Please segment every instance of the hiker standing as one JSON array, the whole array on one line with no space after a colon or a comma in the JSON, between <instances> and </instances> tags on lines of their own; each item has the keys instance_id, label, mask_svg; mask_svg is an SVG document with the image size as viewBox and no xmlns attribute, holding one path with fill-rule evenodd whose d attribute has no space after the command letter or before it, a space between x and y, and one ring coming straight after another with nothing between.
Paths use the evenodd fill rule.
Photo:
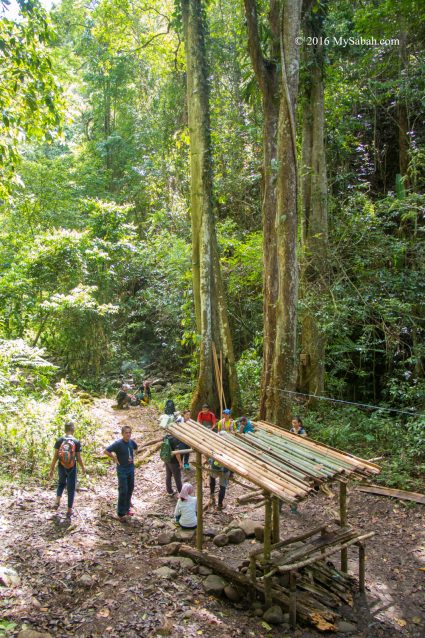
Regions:
<instances>
[{"instance_id":1,"label":"hiker standing","mask_svg":"<svg viewBox=\"0 0 425 638\"><path fill-rule=\"evenodd\" d=\"M209 485L210 487L210 505L215 506L216 502L215 497L216 482L219 481L218 505L216 509L221 510L225 507L223 503L226 491L231 472L225 467L220 465L220 463L211 458L209 459L210 471Z\"/></svg>"},{"instance_id":2,"label":"hiker standing","mask_svg":"<svg viewBox=\"0 0 425 638\"><path fill-rule=\"evenodd\" d=\"M182 415L176 419L176 422L179 423L184 424L189 422L191 418L190 411L191 410L185 410ZM189 453L185 453L183 456L183 466L185 470L186 470L190 469L189 458ZM184 447L187 448L186 444Z\"/></svg>"},{"instance_id":3,"label":"hiker standing","mask_svg":"<svg viewBox=\"0 0 425 638\"><path fill-rule=\"evenodd\" d=\"M118 498L117 513L120 520L125 520L128 515L133 515L131 504L131 499L134 489L134 451L138 448L137 444L131 437L132 430L130 426L123 426L121 430L122 438L116 441L106 448L105 453L116 463L118 482Z\"/></svg>"},{"instance_id":4,"label":"hiker standing","mask_svg":"<svg viewBox=\"0 0 425 638\"><path fill-rule=\"evenodd\" d=\"M217 425L217 429L218 433L223 432L233 433L237 431L237 425L231 417L231 409L224 409L222 418L220 420Z\"/></svg>"},{"instance_id":5,"label":"hiker standing","mask_svg":"<svg viewBox=\"0 0 425 638\"><path fill-rule=\"evenodd\" d=\"M163 440L160 451L160 459L165 463L166 477L166 491L169 496L174 496L175 492L172 487L172 478L174 478L177 492L181 492L182 488L181 470L183 466L182 460L180 454L172 454L173 451L178 450L183 444L176 438L170 434L167 434Z\"/></svg>"},{"instance_id":6,"label":"hiker standing","mask_svg":"<svg viewBox=\"0 0 425 638\"><path fill-rule=\"evenodd\" d=\"M197 420L200 424L210 429L215 429L216 420L217 420L215 415L209 408L209 404L203 404L200 412L198 413Z\"/></svg>"},{"instance_id":7,"label":"hiker standing","mask_svg":"<svg viewBox=\"0 0 425 638\"><path fill-rule=\"evenodd\" d=\"M57 494L54 508L59 509L61 497L65 488L67 488L68 506L67 517L72 516L72 511L76 488L77 472L77 463L79 464L84 476L86 472L81 456L81 443L73 436L75 431L75 424L70 421L65 424L65 436L61 437L56 441L54 446L55 450L48 477L50 481L53 476L55 465L58 460L58 479Z\"/></svg>"}]
</instances>

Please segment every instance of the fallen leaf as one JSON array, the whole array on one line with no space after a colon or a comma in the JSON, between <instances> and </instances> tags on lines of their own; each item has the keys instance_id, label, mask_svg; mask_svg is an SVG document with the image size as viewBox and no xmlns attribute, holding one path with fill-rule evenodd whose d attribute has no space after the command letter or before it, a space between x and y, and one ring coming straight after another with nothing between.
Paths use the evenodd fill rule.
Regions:
<instances>
[{"instance_id":1,"label":"fallen leaf","mask_svg":"<svg viewBox=\"0 0 425 638\"><path fill-rule=\"evenodd\" d=\"M96 615L96 617L100 618L104 618L109 617L110 613L109 609L107 608L102 608Z\"/></svg>"},{"instance_id":2,"label":"fallen leaf","mask_svg":"<svg viewBox=\"0 0 425 638\"><path fill-rule=\"evenodd\" d=\"M396 618L395 621L400 627L402 627L406 626L407 622L403 619Z\"/></svg>"},{"instance_id":3,"label":"fallen leaf","mask_svg":"<svg viewBox=\"0 0 425 638\"><path fill-rule=\"evenodd\" d=\"M271 631L272 629L272 628L267 622L263 621L262 620L261 625L262 627L268 631Z\"/></svg>"},{"instance_id":4,"label":"fallen leaf","mask_svg":"<svg viewBox=\"0 0 425 638\"><path fill-rule=\"evenodd\" d=\"M411 619L414 624L419 625L421 624L422 620L420 617L416 616L413 616L415 617L411 617L413 618Z\"/></svg>"}]
</instances>

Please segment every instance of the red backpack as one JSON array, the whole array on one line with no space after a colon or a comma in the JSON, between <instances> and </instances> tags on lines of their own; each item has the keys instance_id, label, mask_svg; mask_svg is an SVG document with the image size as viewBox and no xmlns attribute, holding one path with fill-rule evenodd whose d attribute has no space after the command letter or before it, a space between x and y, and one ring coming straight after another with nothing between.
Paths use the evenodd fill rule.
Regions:
<instances>
[{"instance_id":1,"label":"red backpack","mask_svg":"<svg viewBox=\"0 0 425 638\"><path fill-rule=\"evenodd\" d=\"M65 469L71 469L74 467L76 459L76 446L75 442L73 438L64 437L59 449L58 454L59 461Z\"/></svg>"}]
</instances>

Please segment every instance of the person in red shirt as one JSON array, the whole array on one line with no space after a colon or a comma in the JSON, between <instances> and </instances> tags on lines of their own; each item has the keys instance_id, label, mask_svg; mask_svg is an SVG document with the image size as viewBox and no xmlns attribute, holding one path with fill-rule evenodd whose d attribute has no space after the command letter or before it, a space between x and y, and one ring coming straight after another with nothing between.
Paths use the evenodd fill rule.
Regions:
<instances>
[{"instance_id":1,"label":"person in red shirt","mask_svg":"<svg viewBox=\"0 0 425 638\"><path fill-rule=\"evenodd\" d=\"M215 415L209 408L209 404L204 404L201 410L198 414L197 419L198 422L209 429L215 429L216 421L217 420Z\"/></svg>"}]
</instances>

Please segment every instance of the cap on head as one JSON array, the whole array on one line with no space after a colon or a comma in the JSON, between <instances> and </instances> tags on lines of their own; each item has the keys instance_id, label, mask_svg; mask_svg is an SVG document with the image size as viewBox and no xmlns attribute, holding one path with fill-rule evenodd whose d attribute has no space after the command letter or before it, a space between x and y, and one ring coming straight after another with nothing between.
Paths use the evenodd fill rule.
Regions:
<instances>
[{"instance_id":1,"label":"cap on head","mask_svg":"<svg viewBox=\"0 0 425 638\"><path fill-rule=\"evenodd\" d=\"M223 414L230 415L231 413L231 409L224 409L223 412Z\"/></svg>"},{"instance_id":2,"label":"cap on head","mask_svg":"<svg viewBox=\"0 0 425 638\"><path fill-rule=\"evenodd\" d=\"M207 404L203 404L202 407L202 409L209 409L209 405Z\"/></svg>"}]
</instances>

